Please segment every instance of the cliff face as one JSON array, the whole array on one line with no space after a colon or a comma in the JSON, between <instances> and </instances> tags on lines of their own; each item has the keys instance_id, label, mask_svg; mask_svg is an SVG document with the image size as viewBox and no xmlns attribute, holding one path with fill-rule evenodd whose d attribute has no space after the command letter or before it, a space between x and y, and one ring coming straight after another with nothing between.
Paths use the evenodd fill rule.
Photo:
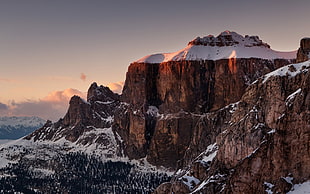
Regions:
<instances>
[{"instance_id":1,"label":"cliff face","mask_svg":"<svg viewBox=\"0 0 310 194\"><path fill-rule=\"evenodd\" d=\"M248 87L240 101L221 110L229 109L230 106L234 106L226 115L222 115L225 124L221 126L222 130L204 151L194 157L188 157L192 159L188 166L179 171L171 183L161 185L155 193L168 193L163 191L203 193L219 193L220 191L224 193L263 193L269 190L275 193L286 193L292 188L292 184L301 183L309 179L310 170L309 166L310 158L309 145L310 139L310 95L309 91L310 66L310 62L308 61L303 63L286 66L266 75ZM180 184L183 183L183 187L177 186L181 189L176 191L176 186ZM187 185L187 191L184 191L184 185Z\"/></svg>"},{"instance_id":2,"label":"cliff face","mask_svg":"<svg viewBox=\"0 0 310 194\"><path fill-rule=\"evenodd\" d=\"M251 58L249 59L224 59L215 61L211 60L201 61L174 61L157 64L137 63L133 63L129 66L122 96L122 101L127 103L122 111L120 111L116 114L114 127L124 140L125 152L130 158L139 158L147 156L149 162L158 165L175 168L178 160L182 159L194 133L194 130L201 119L199 115L222 108L231 103L236 102L240 99L246 88L249 84L259 77L277 68L288 64L291 61L283 59L269 60Z\"/></svg>"}]
</instances>

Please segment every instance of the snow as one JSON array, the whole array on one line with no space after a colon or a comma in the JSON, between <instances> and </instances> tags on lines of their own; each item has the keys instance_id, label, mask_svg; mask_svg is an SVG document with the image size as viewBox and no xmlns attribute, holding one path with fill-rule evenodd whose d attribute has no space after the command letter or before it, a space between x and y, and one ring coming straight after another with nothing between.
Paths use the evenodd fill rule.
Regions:
<instances>
[{"instance_id":1,"label":"snow","mask_svg":"<svg viewBox=\"0 0 310 194\"><path fill-rule=\"evenodd\" d=\"M152 116L158 116L159 115L159 111L157 107L155 106L149 106L147 112L146 113Z\"/></svg>"},{"instance_id":2,"label":"snow","mask_svg":"<svg viewBox=\"0 0 310 194\"><path fill-rule=\"evenodd\" d=\"M13 140L9 139L0 139L0 145L3 144L5 144Z\"/></svg>"},{"instance_id":3,"label":"snow","mask_svg":"<svg viewBox=\"0 0 310 194\"><path fill-rule=\"evenodd\" d=\"M259 58L272 60L273 59L294 59L296 56L296 51L286 52L282 52L273 50L269 48L267 44L259 40L257 36L246 36L244 37L234 32L225 31L220 34L220 36L231 34L233 40L224 40L233 44L230 46L210 46L208 43L216 41L223 38L216 38L211 35L201 38L199 37L194 40L199 42L206 43L206 45L200 45L190 44L184 48L176 52L168 53L162 53L150 55L144 57L134 62L141 63L159 63L171 61L194 60L214 60L236 58ZM257 44L261 44L261 46L256 46Z\"/></svg>"},{"instance_id":4,"label":"snow","mask_svg":"<svg viewBox=\"0 0 310 194\"><path fill-rule=\"evenodd\" d=\"M270 77L279 76L286 76L293 77L301 73L304 73L308 71L310 67L310 60L305 62L294 64L288 65L278 69L265 75L264 78L263 83L265 83Z\"/></svg>"},{"instance_id":5,"label":"snow","mask_svg":"<svg viewBox=\"0 0 310 194\"><path fill-rule=\"evenodd\" d=\"M290 104L288 103L290 102L294 99L297 94L301 92L301 88L298 89L287 97L286 100L286 105Z\"/></svg>"},{"instance_id":6,"label":"snow","mask_svg":"<svg viewBox=\"0 0 310 194\"><path fill-rule=\"evenodd\" d=\"M292 185L293 185L292 180L295 178L291 177L283 177L284 180L288 183Z\"/></svg>"},{"instance_id":7,"label":"snow","mask_svg":"<svg viewBox=\"0 0 310 194\"><path fill-rule=\"evenodd\" d=\"M215 175L210 177L204 180L195 190L190 193L191 194L196 193L200 190L204 188L203 187L212 182L216 182L216 180L222 177L223 177L225 176L221 174L217 174Z\"/></svg>"},{"instance_id":8,"label":"snow","mask_svg":"<svg viewBox=\"0 0 310 194\"><path fill-rule=\"evenodd\" d=\"M274 186L273 184L266 182L264 182L264 185L267 187L265 191L269 194L273 194L272 189Z\"/></svg>"},{"instance_id":9,"label":"snow","mask_svg":"<svg viewBox=\"0 0 310 194\"><path fill-rule=\"evenodd\" d=\"M273 129L269 131L268 134L271 134L277 132L275 131L277 130Z\"/></svg>"},{"instance_id":10,"label":"snow","mask_svg":"<svg viewBox=\"0 0 310 194\"><path fill-rule=\"evenodd\" d=\"M59 155L64 155L71 152L80 152L96 157L104 162L109 161L118 161L127 162L135 165L135 170L142 172L154 172L165 173L170 176L174 173L170 170L163 167L157 167L152 165L147 162L146 158L141 159L137 160L132 160L127 157L117 155L118 150L117 139L122 141L118 133L114 134L112 128L95 128L91 126L88 126L88 128L92 127L90 131L85 132L79 138L76 142L71 142L67 140L63 137L55 141L39 141L27 140L23 139L13 140L5 144L0 145L0 168L4 167L11 163L17 163L22 157L26 158L30 160L49 160ZM47 169L33 169L39 176L43 176L53 174L54 172ZM95 138L85 145L80 142L89 137L93 137L94 136ZM105 143L97 143L96 141L99 137L103 138Z\"/></svg>"},{"instance_id":11,"label":"snow","mask_svg":"<svg viewBox=\"0 0 310 194\"><path fill-rule=\"evenodd\" d=\"M19 126L32 127L36 127L41 126L47 121L38 117L18 117L14 116L12 117L0 117L0 126L10 126L14 127Z\"/></svg>"},{"instance_id":12,"label":"snow","mask_svg":"<svg viewBox=\"0 0 310 194\"><path fill-rule=\"evenodd\" d=\"M215 47L210 46L196 45L190 45L176 52L170 53L166 53L150 55L144 57L134 62L141 63L159 63L171 61L194 60L192 61L199 60L215 60L235 58L259 58L272 60L273 59L291 59L295 58L296 53L295 51L289 52L283 52L275 51L269 48L263 47L255 47L233 46L220 47L214 46Z\"/></svg>"},{"instance_id":13,"label":"snow","mask_svg":"<svg viewBox=\"0 0 310 194\"><path fill-rule=\"evenodd\" d=\"M218 146L215 142L214 144L210 144L205 151L200 154L200 155L195 158L197 159L201 159L199 160L203 163L207 163L213 161L213 160L216 156L218 150Z\"/></svg>"},{"instance_id":14,"label":"snow","mask_svg":"<svg viewBox=\"0 0 310 194\"><path fill-rule=\"evenodd\" d=\"M186 184L189 188L191 190L197 185L200 183L200 180L193 176L184 176L180 178L184 184Z\"/></svg>"},{"instance_id":15,"label":"snow","mask_svg":"<svg viewBox=\"0 0 310 194\"><path fill-rule=\"evenodd\" d=\"M308 182L305 182L301 184L296 184L294 185L292 190L286 194L310 194L310 181L306 181Z\"/></svg>"}]
</instances>

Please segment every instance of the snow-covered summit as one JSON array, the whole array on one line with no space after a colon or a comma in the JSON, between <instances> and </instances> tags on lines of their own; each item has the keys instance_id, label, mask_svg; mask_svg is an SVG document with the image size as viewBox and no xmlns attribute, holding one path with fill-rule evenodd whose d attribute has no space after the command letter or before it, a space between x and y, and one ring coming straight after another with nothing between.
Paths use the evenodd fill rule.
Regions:
<instances>
[{"instance_id":1,"label":"snow-covered summit","mask_svg":"<svg viewBox=\"0 0 310 194\"><path fill-rule=\"evenodd\" d=\"M295 59L296 55L296 51L286 52L282 52L271 49L269 45L260 40L258 36L243 36L235 32L225 31L216 36L215 38L212 34L202 38L198 37L188 43L186 47L176 52L170 53L164 53L149 55L142 58L134 62L141 63L159 63L171 61L178 61L189 60L193 61L198 60L214 60L234 58L257 58L273 60L274 59Z\"/></svg>"},{"instance_id":2,"label":"snow-covered summit","mask_svg":"<svg viewBox=\"0 0 310 194\"><path fill-rule=\"evenodd\" d=\"M0 127L3 126L9 126L14 127L18 126L33 127L44 126L42 125L46 122L45 120L38 117L19 117L14 116L10 117L0 117Z\"/></svg>"}]
</instances>

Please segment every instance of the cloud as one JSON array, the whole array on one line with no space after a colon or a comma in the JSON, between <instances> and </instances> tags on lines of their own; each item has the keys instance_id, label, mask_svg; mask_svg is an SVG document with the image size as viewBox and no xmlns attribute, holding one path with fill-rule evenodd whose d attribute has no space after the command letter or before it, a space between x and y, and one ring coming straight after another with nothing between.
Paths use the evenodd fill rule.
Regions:
<instances>
[{"instance_id":1,"label":"cloud","mask_svg":"<svg viewBox=\"0 0 310 194\"><path fill-rule=\"evenodd\" d=\"M117 82L115 83L110 83L107 85L110 89L111 90L116 93L121 94L122 93L123 85L124 87L124 82Z\"/></svg>"},{"instance_id":2,"label":"cloud","mask_svg":"<svg viewBox=\"0 0 310 194\"><path fill-rule=\"evenodd\" d=\"M8 106L6 104L0 103L0 111L3 111L8 110Z\"/></svg>"},{"instance_id":3,"label":"cloud","mask_svg":"<svg viewBox=\"0 0 310 194\"><path fill-rule=\"evenodd\" d=\"M19 102L11 101L8 105L2 104L8 108L4 111L0 111L0 116L38 116L45 119L56 121L64 116L69 106L69 102L70 98L74 95L78 95L83 98L86 98L86 93L72 88L69 88L62 91L54 91L50 93L42 99L36 100L30 100ZM1 108L1 103L0 106Z\"/></svg>"},{"instance_id":4,"label":"cloud","mask_svg":"<svg viewBox=\"0 0 310 194\"><path fill-rule=\"evenodd\" d=\"M76 89L69 88L62 91L54 91L50 93L45 97L41 100L43 101L50 102L60 102L69 101L70 99L73 95L77 95L83 98L87 97L85 92L82 92Z\"/></svg>"},{"instance_id":5,"label":"cloud","mask_svg":"<svg viewBox=\"0 0 310 194\"><path fill-rule=\"evenodd\" d=\"M82 81L86 81L87 76L83 73L81 73L80 78Z\"/></svg>"}]
</instances>

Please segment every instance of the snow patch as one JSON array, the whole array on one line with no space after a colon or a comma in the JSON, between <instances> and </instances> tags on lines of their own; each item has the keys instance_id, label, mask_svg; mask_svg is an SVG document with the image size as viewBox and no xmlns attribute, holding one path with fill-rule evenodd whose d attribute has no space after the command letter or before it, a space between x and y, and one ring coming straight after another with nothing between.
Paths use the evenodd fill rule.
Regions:
<instances>
[{"instance_id":1,"label":"snow patch","mask_svg":"<svg viewBox=\"0 0 310 194\"><path fill-rule=\"evenodd\" d=\"M292 177L282 177L286 182L292 185L294 184L292 182L294 178Z\"/></svg>"},{"instance_id":2,"label":"snow patch","mask_svg":"<svg viewBox=\"0 0 310 194\"><path fill-rule=\"evenodd\" d=\"M196 185L198 185L200 182L200 180L193 176L184 176L179 179L182 180L182 182L188 186L191 191Z\"/></svg>"},{"instance_id":3,"label":"snow patch","mask_svg":"<svg viewBox=\"0 0 310 194\"><path fill-rule=\"evenodd\" d=\"M303 73L308 72L308 71L310 67L310 60L305 62L294 64L288 65L278 69L274 71L269 73L262 77L264 78L262 83L265 83L270 77L281 76L286 76L293 77L301 73Z\"/></svg>"},{"instance_id":4,"label":"snow patch","mask_svg":"<svg viewBox=\"0 0 310 194\"><path fill-rule=\"evenodd\" d=\"M220 178L226 176L221 174L217 174L215 175L210 177L204 180L195 190L190 193L191 194L195 193L204 188L204 186L205 186L210 183L212 182L216 182L216 180ZM224 184L223 187L225 186Z\"/></svg>"},{"instance_id":5,"label":"snow patch","mask_svg":"<svg viewBox=\"0 0 310 194\"><path fill-rule=\"evenodd\" d=\"M289 194L310 194L310 181L306 181L308 182L305 182L301 184L295 184L290 192L286 193Z\"/></svg>"},{"instance_id":6,"label":"snow patch","mask_svg":"<svg viewBox=\"0 0 310 194\"><path fill-rule=\"evenodd\" d=\"M159 111L157 107L155 106L149 106L147 112L145 112L149 115L154 116L158 116L159 115Z\"/></svg>"},{"instance_id":7,"label":"snow patch","mask_svg":"<svg viewBox=\"0 0 310 194\"><path fill-rule=\"evenodd\" d=\"M214 158L216 157L218 149L218 146L215 142L214 144L209 145L206 150L196 157L196 159L200 160L201 163L206 164L213 161Z\"/></svg>"},{"instance_id":8,"label":"snow patch","mask_svg":"<svg viewBox=\"0 0 310 194\"><path fill-rule=\"evenodd\" d=\"M293 99L294 101L295 96L298 94L302 91L300 87L299 89L298 89L287 97L285 103L286 101L286 106L288 106Z\"/></svg>"},{"instance_id":9,"label":"snow patch","mask_svg":"<svg viewBox=\"0 0 310 194\"><path fill-rule=\"evenodd\" d=\"M273 194L272 189L274 186L273 184L266 182L264 182L264 184L266 188L266 190L265 191L269 194Z\"/></svg>"}]
</instances>

